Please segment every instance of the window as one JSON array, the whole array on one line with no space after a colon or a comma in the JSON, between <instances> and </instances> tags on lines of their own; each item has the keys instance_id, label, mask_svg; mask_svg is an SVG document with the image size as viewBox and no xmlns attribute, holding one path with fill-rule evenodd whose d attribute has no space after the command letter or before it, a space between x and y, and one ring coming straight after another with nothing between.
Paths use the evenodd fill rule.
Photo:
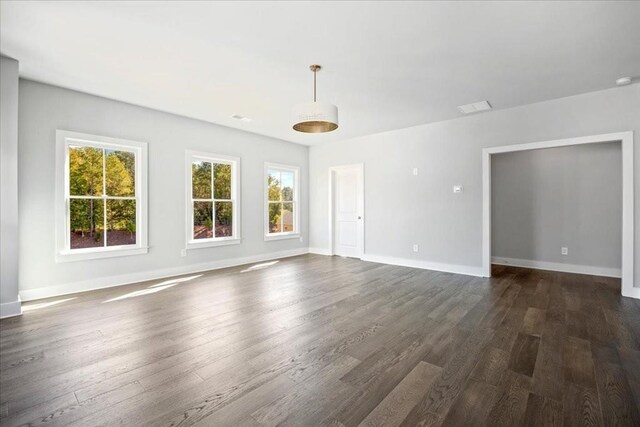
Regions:
<instances>
[{"instance_id":1,"label":"window","mask_svg":"<svg viewBox=\"0 0 640 427\"><path fill-rule=\"evenodd\" d=\"M57 252L55 259L59 262L147 253L146 212L146 193L147 145L143 143L65 131L57 131L56 214Z\"/></svg>"},{"instance_id":2,"label":"window","mask_svg":"<svg viewBox=\"0 0 640 427\"><path fill-rule=\"evenodd\" d=\"M265 169L265 240L270 240L299 237L299 207L298 203L299 197L299 168L291 166L272 164L266 163Z\"/></svg>"},{"instance_id":3,"label":"window","mask_svg":"<svg viewBox=\"0 0 640 427\"><path fill-rule=\"evenodd\" d=\"M237 202L237 195L239 183L239 158L198 152L188 151L186 158L187 180L187 248L193 249L198 248L240 243L239 226L239 206Z\"/></svg>"}]
</instances>

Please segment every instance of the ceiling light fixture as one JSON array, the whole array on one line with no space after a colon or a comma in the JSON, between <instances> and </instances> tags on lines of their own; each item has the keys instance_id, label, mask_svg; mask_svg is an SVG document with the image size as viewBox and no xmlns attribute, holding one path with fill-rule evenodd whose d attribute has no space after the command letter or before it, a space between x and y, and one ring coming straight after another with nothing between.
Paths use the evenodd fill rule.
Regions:
<instances>
[{"instance_id":1,"label":"ceiling light fixture","mask_svg":"<svg viewBox=\"0 0 640 427\"><path fill-rule=\"evenodd\" d=\"M486 101L477 102L460 106L457 107L460 112L464 114L468 114L485 111L492 109L491 105Z\"/></svg>"},{"instance_id":2,"label":"ceiling light fixture","mask_svg":"<svg viewBox=\"0 0 640 427\"><path fill-rule=\"evenodd\" d=\"M623 77L616 80L616 85L619 86L625 86L631 84L632 80L632 78L630 77Z\"/></svg>"},{"instance_id":3,"label":"ceiling light fixture","mask_svg":"<svg viewBox=\"0 0 640 427\"><path fill-rule=\"evenodd\" d=\"M338 128L338 107L332 104L317 102L316 97L316 78L317 72L321 70L321 66L315 64L310 66L310 69L313 73L314 78L313 83L313 102L305 103L296 105L293 109L293 129L299 132L310 133L320 133L331 132Z\"/></svg>"},{"instance_id":4,"label":"ceiling light fixture","mask_svg":"<svg viewBox=\"0 0 640 427\"><path fill-rule=\"evenodd\" d=\"M253 119L236 114L234 114L230 116L231 118L245 122L251 122L252 120Z\"/></svg>"}]
</instances>

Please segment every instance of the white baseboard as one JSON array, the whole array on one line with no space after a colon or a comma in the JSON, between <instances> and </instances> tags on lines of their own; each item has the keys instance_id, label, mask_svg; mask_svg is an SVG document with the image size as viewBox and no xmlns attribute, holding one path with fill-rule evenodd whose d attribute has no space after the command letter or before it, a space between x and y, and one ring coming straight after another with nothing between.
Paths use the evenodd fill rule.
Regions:
<instances>
[{"instance_id":1,"label":"white baseboard","mask_svg":"<svg viewBox=\"0 0 640 427\"><path fill-rule=\"evenodd\" d=\"M17 300L12 302L0 304L0 319L11 317L18 316L22 314L21 305L21 299L19 295Z\"/></svg>"},{"instance_id":2,"label":"white baseboard","mask_svg":"<svg viewBox=\"0 0 640 427\"><path fill-rule=\"evenodd\" d=\"M306 254L310 251L307 247L298 249L289 250L244 257L183 266L136 273L106 277L98 279L81 281L69 283L62 285L36 288L19 291L22 301L28 301L45 298L54 297L75 293L120 286L145 281L165 278L173 276L196 273L206 271L272 260Z\"/></svg>"},{"instance_id":3,"label":"white baseboard","mask_svg":"<svg viewBox=\"0 0 640 427\"><path fill-rule=\"evenodd\" d=\"M447 264L427 261L414 259L400 258L384 256L365 254L362 258L363 261L395 265L407 267L453 273L472 276L483 277L483 272L482 267L480 267L452 264Z\"/></svg>"},{"instance_id":4,"label":"white baseboard","mask_svg":"<svg viewBox=\"0 0 640 427\"><path fill-rule=\"evenodd\" d=\"M530 268L553 271L601 276L619 278L621 277L621 269L602 267L597 267L584 265L568 264L540 261L519 259L503 257L491 257L492 264L503 265L508 265L512 266Z\"/></svg>"},{"instance_id":5,"label":"white baseboard","mask_svg":"<svg viewBox=\"0 0 640 427\"><path fill-rule=\"evenodd\" d=\"M309 249L309 253L314 254L322 255L326 255L327 256L332 255L329 249L324 248L310 247Z\"/></svg>"},{"instance_id":6,"label":"white baseboard","mask_svg":"<svg viewBox=\"0 0 640 427\"><path fill-rule=\"evenodd\" d=\"M640 286L635 286L631 288L622 288L621 291L622 296L636 299L640 299Z\"/></svg>"}]
</instances>

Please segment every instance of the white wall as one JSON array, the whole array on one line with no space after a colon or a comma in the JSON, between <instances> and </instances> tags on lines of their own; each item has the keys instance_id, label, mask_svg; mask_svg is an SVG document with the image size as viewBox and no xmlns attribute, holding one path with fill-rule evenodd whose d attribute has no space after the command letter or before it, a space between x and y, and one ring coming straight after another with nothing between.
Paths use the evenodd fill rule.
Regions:
<instances>
[{"instance_id":1,"label":"white wall","mask_svg":"<svg viewBox=\"0 0 640 427\"><path fill-rule=\"evenodd\" d=\"M0 223L0 317L6 317L21 314L21 309L18 294L18 85L18 61L5 57L0 57Z\"/></svg>"},{"instance_id":2,"label":"white wall","mask_svg":"<svg viewBox=\"0 0 640 427\"><path fill-rule=\"evenodd\" d=\"M308 148L303 146L195 120L30 81L20 80L19 119L20 250L19 254L20 292L24 300L198 270L306 252L308 232ZM146 142L149 148L149 253L145 255L64 263L55 263L54 216L55 129L61 129ZM180 251L185 245L185 190L184 156L187 149L241 157L241 212L242 244L236 245L190 250L187 257L181 257ZM301 166L301 229L304 243L297 239L265 242L263 238L263 177L265 161Z\"/></svg>"},{"instance_id":3,"label":"white wall","mask_svg":"<svg viewBox=\"0 0 640 427\"><path fill-rule=\"evenodd\" d=\"M482 148L624 131L635 131L635 198L640 201L640 147L640 84L622 87L446 121L316 146L310 148L310 200L311 248L327 251L328 239L328 171L329 166L363 162L365 171L365 259L394 259L401 262L482 275ZM640 286L640 209L635 210L635 284ZM463 194L452 194L452 187L456 183L464 186ZM420 253L412 253L413 243L420 244ZM419 176L412 176L413 167L419 167Z\"/></svg>"},{"instance_id":4,"label":"white wall","mask_svg":"<svg viewBox=\"0 0 640 427\"><path fill-rule=\"evenodd\" d=\"M492 235L492 257L511 258L508 263L564 268L570 271L598 272L602 274L620 276L622 239L622 151L620 142L610 142L495 154L491 157ZM562 255L560 247L568 247L568 255ZM562 264L558 266L547 263Z\"/></svg>"}]
</instances>

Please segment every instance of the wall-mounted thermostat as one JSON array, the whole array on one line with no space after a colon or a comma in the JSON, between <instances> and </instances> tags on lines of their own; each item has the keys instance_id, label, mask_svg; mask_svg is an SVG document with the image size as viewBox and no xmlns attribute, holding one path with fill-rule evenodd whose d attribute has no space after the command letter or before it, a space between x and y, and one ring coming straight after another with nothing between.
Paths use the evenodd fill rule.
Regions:
<instances>
[{"instance_id":1,"label":"wall-mounted thermostat","mask_svg":"<svg viewBox=\"0 0 640 427\"><path fill-rule=\"evenodd\" d=\"M453 188L453 193L462 193L463 191L463 186L459 185L454 185Z\"/></svg>"}]
</instances>

